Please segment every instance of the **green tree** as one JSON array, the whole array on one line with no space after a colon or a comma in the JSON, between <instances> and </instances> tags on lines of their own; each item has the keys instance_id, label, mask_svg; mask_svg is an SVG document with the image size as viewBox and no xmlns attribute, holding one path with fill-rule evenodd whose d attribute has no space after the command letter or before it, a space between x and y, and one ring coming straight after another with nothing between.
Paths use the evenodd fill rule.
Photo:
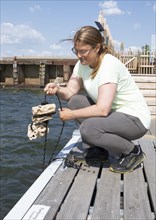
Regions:
<instances>
[{"instance_id":1,"label":"green tree","mask_svg":"<svg viewBox=\"0 0 156 220\"><path fill-rule=\"evenodd\" d=\"M149 55L150 53L150 46L146 44L147 45L142 46L142 51L144 54L144 51L146 55Z\"/></svg>"}]
</instances>

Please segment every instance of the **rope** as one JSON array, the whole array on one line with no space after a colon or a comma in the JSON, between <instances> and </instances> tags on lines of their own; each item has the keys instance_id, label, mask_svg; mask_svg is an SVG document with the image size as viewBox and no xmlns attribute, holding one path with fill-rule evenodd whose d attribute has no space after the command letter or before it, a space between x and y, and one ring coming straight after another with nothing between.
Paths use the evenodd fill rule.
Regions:
<instances>
[{"instance_id":1,"label":"rope","mask_svg":"<svg viewBox=\"0 0 156 220\"><path fill-rule=\"evenodd\" d=\"M56 92L56 96L58 100L61 111L62 111L62 106L61 101L57 93Z\"/></svg>"},{"instance_id":2,"label":"rope","mask_svg":"<svg viewBox=\"0 0 156 220\"><path fill-rule=\"evenodd\" d=\"M57 149L62 135L64 126L65 124L65 123L63 120L62 126L59 137L54 148L54 150L52 156L50 157L48 165L54 160L55 153ZM62 105L59 97L57 93L56 92L56 96L58 99L59 105L62 112Z\"/></svg>"},{"instance_id":3,"label":"rope","mask_svg":"<svg viewBox=\"0 0 156 220\"><path fill-rule=\"evenodd\" d=\"M54 157L59 144L63 131L64 125L65 124L63 121L62 126L59 137L56 144L54 148L54 151L52 152L54 152L50 158L49 161L48 166L54 159Z\"/></svg>"},{"instance_id":4,"label":"rope","mask_svg":"<svg viewBox=\"0 0 156 220\"><path fill-rule=\"evenodd\" d=\"M45 162L46 156L47 144L47 140L48 122L47 120L46 125L45 137L44 141L43 156L43 163L42 165L44 171L45 168ZM59 137L54 148L53 149L53 153L50 158L48 164L49 165L54 159L55 153L57 149L62 135L65 122L64 123L63 121L61 130L59 136ZM48 103L46 99L47 97L46 93L43 101L42 103L41 101L41 105L44 105ZM61 111L62 109L62 105L59 97L56 92L56 96L58 100Z\"/></svg>"},{"instance_id":5,"label":"rope","mask_svg":"<svg viewBox=\"0 0 156 220\"><path fill-rule=\"evenodd\" d=\"M43 155L43 159L42 168L43 172L45 168L45 163L46 153L47 139L47 135L48 131L47 133L48 127L48 121L46 121L46 128L45 135L44 144Z\"/></svg>"},{"instance_id":6,"label":"rope","mask_svg":"<svg viewBox=\"0 0 156 220\"><path fill-rule=\"evenodd\" d=\"M46 153L47 147L46 149L47 143L47 135L48 131L47 133L48 129L48 121L44 122L46 123L46 127L45 136L44 143L43 154L43 158L42 169L44 172L45 166ZM47 96L45 92L44 100L41 102L41 105L45 105L48 104L47 100Z\"/></svg>"},{"instance_id":7,"label":"rope","mask_svg":"<svg viewBox=\"0 0 156 220\"><path fill-rule=\"evenodd\" d=\"M44 100L41 102L41 105L45 105L48 104L47 100L47 96L45 92Z\"/></svg>"}]
</instances>

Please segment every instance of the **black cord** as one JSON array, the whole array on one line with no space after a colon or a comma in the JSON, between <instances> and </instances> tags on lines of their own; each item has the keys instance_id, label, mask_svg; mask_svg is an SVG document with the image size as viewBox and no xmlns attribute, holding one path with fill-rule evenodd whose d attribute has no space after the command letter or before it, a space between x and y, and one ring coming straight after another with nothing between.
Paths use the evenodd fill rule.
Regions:
<instances>
[{"instance_id":1,"label":"black cord","mask_svg":"<svg viewBox=\"0 0 156 220\"><path fill-rule=\"evenodd\" d=\"M47 140L48 126L48 122L50 121L46 121L44 122L46 126L45 134L44 138L45 137L44 141L43 156L42 170L46 169L45 168L45 164L46 152ZM46 97L47 98L46 92L44 98L44 99L41 103L41 105L45 105L48 104Z\"/></svg>"},{"instance_id":2,"label":"black cord","mask_svg":"<svg viewBox=\"0 0 156 220\"><path fill-rule=\"evenodd\" d=\"M44 122L46 123L46 129L45 134L44 145L43 154L43 158L42 169L44 172L45 166L46 152L47 140L47 135L48 131L47 133L48 129L48 121Z\"/></svg>"},{"instance_id":3,"label":"black cord","mask_svg":"<svg viewBox=\"0 0 156 220\"><path fill-rule=\"evenodd\" d=\"M48 104L46 97L47 98L46 92L44 98L44 99L41 103L41 105L45 105Z\"/></svg>"},{"instance_id":4,"label":"black cord","mask_svg":"<svg viewBox=\"0 0 156 220\"><path fill-rule=\"evenodd\" d=\"M49 164L48 162L49 165L54 159L55 153L57 149L62 135L64 126L65 124L65 123L63 120L62 126L59 137L54 148L53 153L49 160ZM61 101L57 93L56 92L56 96L58 99L59 105L62 112L62 106Z\"/></svg>"},{"instance_id":5,"label":"black cord","mask_svg":"<svg viewBox=\"0 0 156 220\"><path fill-rule=\"evenodd\" d=\"M48 126L48 121L46 121L46 126L45 137L44 142L43 157L43 162L42 166L43 170L45 169L45 165L46 153L47 147L46 149L47 144L47 140ZM49 160L48 165L54 160L55 153L57 149L62 135L65 122L63 122L62 125L58 140L57 141L55 147L53 149L53 153ZM41 105L45 105L48 104L47 99L46 101L47 96L45 92L45 96L44 99L41 103ZM62 111L62 106L61 101L57 93L56 92L56 96L58 100L61 111Z\"/></svg>"},{"instance_id":6,"label":"black cord","mask_svg":"<svg viewBox=\"0 0 156 220\"><path fill-rule=\"evenodd\" d=\"M56 96L58 100L61 111L62 111L62 106L61 101L57 93L56 92Z\"/></svg>"},{"instance_id":7,"label":"black cord","mask_svg":"<svg viewBox=\"0 0 156 220\"><path fill-rule=\"evenodd\" d=\"M50 157L48 165L55 159L54 157L59 144L63 131L64 125L65 124L63 121L62 126L59 137L55 146L53 152L52 156Z\"/></svg>"}]
</instances>

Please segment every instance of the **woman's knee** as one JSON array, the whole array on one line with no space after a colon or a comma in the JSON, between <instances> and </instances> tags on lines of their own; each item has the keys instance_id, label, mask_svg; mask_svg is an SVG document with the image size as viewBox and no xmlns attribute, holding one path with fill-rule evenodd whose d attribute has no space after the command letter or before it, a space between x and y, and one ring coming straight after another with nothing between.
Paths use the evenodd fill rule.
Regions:
<instances>
[{"instance_id":1,"label":"woman's knee","mask_svg":"<svg viewBox=\"0 0 156 220\"><path fill-rule=\"evenodd\" d=\"M70 109L74 109L73 110L78 108L78 103L79 103L81 98L80 97L79 95L73 95L68 102L68 106Z\"/></svg>"},{"instance_id":2,"label":"woman's knee","mask_svg":"<svg viewBox=\"0 0 156 220\"><path fill-rule=\"evenodd\" d=\"M85 120L81 123L80 128L81 137L88 142L91 142L91 139L94 138L95 138L96 134L96 129L95 131L94 123L92 119L87 119Z\"/></svg>"},{"instance_id":3,"label":"woman's knee","mask_svg":"<svg viewBox=\"0 0 156 220\"><path fill-rule=\"evenodd\" d=\"M76 109L84 108L90 106L94 104L94 103L90 97L83 95L79 94L77 95L73 95L69 101L68 103L68 107L73 110Z\"/></svg>"}]
</instances>

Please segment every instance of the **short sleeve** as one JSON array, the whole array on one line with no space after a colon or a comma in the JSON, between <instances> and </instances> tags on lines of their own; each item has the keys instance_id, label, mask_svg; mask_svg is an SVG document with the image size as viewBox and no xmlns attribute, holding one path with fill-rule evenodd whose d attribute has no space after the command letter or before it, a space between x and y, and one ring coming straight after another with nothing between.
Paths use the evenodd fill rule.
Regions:
<instances>
[{"instance_id":1,"label":"short sleeve","mask_svg":"<svg viewBox=\"0 0 156 220\"><path fill-rule=\"evenodd\" d=\"M82 78L82 74L80 62L79 60L74 67L73 71L73 75L77 77Z\"/></svg>"},{"instance_id":2,"label":"short sleeve","mask_svg":"<svg viewBox=\"0 0 156 220\"><path fill-rule=\"evenodd\" d=\"M118 73L119 67L118 63L116 59L114 59L114 57L108 54L106 55L105 55L101 65L99 69L98 76L99 74L98 85L100 86L104 84L111 83L115 83L117 84L118 83L119 71Z\"/></svg>"}]
</instances>

